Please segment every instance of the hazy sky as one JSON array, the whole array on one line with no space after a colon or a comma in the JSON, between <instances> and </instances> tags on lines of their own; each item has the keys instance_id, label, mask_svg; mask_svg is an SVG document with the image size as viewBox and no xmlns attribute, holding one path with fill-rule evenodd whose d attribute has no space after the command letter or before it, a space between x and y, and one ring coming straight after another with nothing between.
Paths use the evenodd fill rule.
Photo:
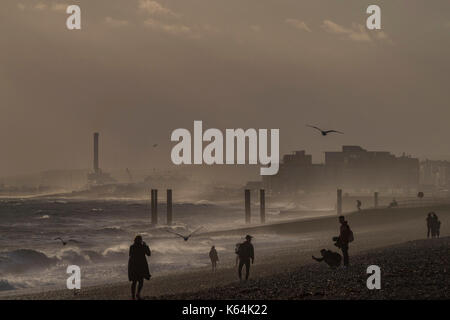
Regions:
<instances>
[{"instance_id":1,"label":"hazy sky","mask_svg":"<svg viewBox=\"0 0 450 320\"><path fill-rule=\"evenodd\" d=\"M357 144L369 149L433 157L450 155L450 0L373 1L347 0L90 0L74 1L2 0L0 6L0 142L2 149L0 160L0 176L56 168L88 168L92 162L92 132L101 132L101 166L105 168L145 168L170 166L171 132L177 128L192 128L193 120L203 120L204 127L227 128L280 128L280 153L303 149L313 154L315 162L321 161L322 150L338 150L342 144ZM382 33L365 30L366 9L369 4L380 4L382 11ZM82 31L68 31L65 25L67 4L79 4L82 10ZM304 124L311 124L344 131L346 135L323 138ZM156 150L151 147L154 142L160 144Z\"/></svg>"}]
</instances>

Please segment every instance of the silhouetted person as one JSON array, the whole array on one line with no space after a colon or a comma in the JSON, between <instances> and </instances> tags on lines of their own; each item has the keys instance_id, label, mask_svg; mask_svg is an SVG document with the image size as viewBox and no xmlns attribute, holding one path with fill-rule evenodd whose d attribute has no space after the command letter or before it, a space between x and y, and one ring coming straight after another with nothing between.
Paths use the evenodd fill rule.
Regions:
<instances>
[{"instance_id":1,"label":"silhouetted person","mask_svg":"<svg viewBox=\"0 0 450 320\"><path fill-rule=\"evenodd\" d=\"M430 238L430 235L432 235L433 223L433 219L432 212L431 212L429 213L428 214L426 219L427 227L427 238Z\"/></svg>"},{"instance_id":2,"label":"silhouetted person","mask_svg":"<svg viewBox=\"0 0 450 320\"><path fill-rule=\"evenodd\" d=\"M317 258L313 256L311 257L316 261L320 262L324 261L327 264L332 268L336 268L340 266L342 258L339 254L330 250L323 249L319 252L321 252L322 258Z\"/></svg>"},{"instance_id":3,"label":"silhouetted person","mask_svg":"<svg viewBox=\"0 0 450 320\"><path fill-rule=\"evenodd\" d=\"M219 261L217 250L216 251L215 246L212 246L210 251L209 254L210 259L212 264L212 271L215 272L217 267L217 261Z\"/></svg>"},{"instance_id":4,"label":"silhouetted person","mask_svg":"<svg viewBox=\"0 0 450 320\"><path fill-rule=\"evenodd\" d=\"M439 237L440 231L440 224L441 224L435 212L431 212L431 219L432 223L431 230L432 236L433 238L438 237Z\"/></svg>"},{"instance_id":5,"label":"silhouetted person","mask_svg":"<svg viewBox=\"0 0 450 320\"><path fill-rule=\"evenodd\" d=\"M248 234L245 239L246 239L246 241L240 244L238 251L239 260L239 264L238 271L239 279L242 280L242 269L245 264L246 270L246 278L244 279L248 280L250 269L250 259L252 264L254 263L254 248L251 242L252 237Z\"/></svg>"},{"instance_id":6,"label":"silhouetted person","mask_svg":"<svg viewBox=\"0 0 450 320\"><path fill-rule=\"evenodd\" d=\"M349 247L349 242L353 242L353 233L350 228L347 221L345 220L344 216L339 216L339 221L341 225L340 228L340 234L338 237L334 237L333 240L336 241L335 245L339 248L340 248L343 254L344 266L347 267L349 266L349 257L348 253Z\"/></svg>"},{"instance_id":7,"label":"silhouetted person","mask_svg":"<svg viewBox=\"0 0 450 320\"><path fill-rule=\"evenodd\" d=\"M362 202L359 200L355 201L357 202L357 210L360 211L361 211Z\"/></svg>"},{"instance_id":8,"label":"silhouetted person","mask_svg":"<svg viewBox=\"0 0 450 320\"><path fill-rule=\"evenodd\" d=\"M141 298L140 293L143 287L144 279L149 280L151 276L150 274L148 265L146 257L151 255L150 249L145 242L143 242L142 236L138 235L134 240L134 244L130 246L129 254L128 271L128 275L129 279L132 283L131 288L131 294L133 301L136 297L139 301ZM138 284L137 293L136 292L136 284Z\"/></svg>"}]
</instances>

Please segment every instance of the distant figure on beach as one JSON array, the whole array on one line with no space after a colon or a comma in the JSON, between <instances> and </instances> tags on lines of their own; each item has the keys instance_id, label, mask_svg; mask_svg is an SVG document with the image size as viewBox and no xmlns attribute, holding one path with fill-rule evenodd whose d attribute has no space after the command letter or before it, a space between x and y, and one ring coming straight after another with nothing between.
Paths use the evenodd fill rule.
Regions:
<instances>
[{"instance_id":1,"label":"distant figure on beach","mask_svg":"<svg viewBox=\"0 0 450 320\"><path fill-rule=\"evenodd\" d=\"M129 254L128 271L128 279L132 282L131 289L131 296L134 301L136 299L141 300L140 294L143 287L144 279L149 280L151 276L150 274L148 265L146 257L151 255L150 249L145 242L144 243L141 235L137 235L134 240L134 244L130 246ZM136 284L138 283L137 294L136 293Z\"/></svg>"},{"instance_id":2,"label":"distant figure on beach","mask_svg":"<svg viewBox=\"0 0 450 320\"><path fill-rule=\"evenodd\" d=\"M336 268L340 266L342 258L340 254L337 253L330 250L323 249L319 252L321 252L322 258L317 258L313 256L311 257L316 261L320 262L324 261L325 263L329 265L330 268Z\"/></svg>"},{"instance_id":3,"label":"distant figure on beach","mask_svg":"<svg viewBox=\"0 0 450 320\"><path fill-rule=\"evenodd\" d=\"M215 250L215 246L212 246L210 251L209 254L210 259L212 264L212 271L215 272L217 267L217 263L219 260L218 254L216 248Z\"/></svg>"},{"instance_id":4,"label":"distant figure on beach","mask_svg":"<svg viewBox=\"0 0 450 320\"><path fill-rule=\"evenodd\" d=\"M398 204L395 198L390 202L390 203L388 207L391 208L399 207L398 206Z\"/></svg>"},{"instance_id":5,"label":"distant figure on beach","mask_svg":"<svg viewBox=\"0 0 450 320\"><path fill-rule=\"evenodd\" d=\"M430 238L430 235L432 235L433 222L433 218L432 213L431 211L430 214L429 212L426 219L427 227L427 238Z\"/></svg>"},{"instance_id":6,"label":"distant figure on beach","mask_svg":"<svg viewBox=\"0 0 450 320\"><path fill-rule=\"evenodd\" d=\"M245 237L246 241L240 244L238 251L239 263L238 271L239 279L242 280L242 269L245 264L246 270L246 276L245 280L248 280L249 276L250 268L250 259L252 264L254 263L254 248L252 244L251 245L252 236L248 235Z\"/></svg>"},{"instance_id":7,"label":"distant figure on beach","mask_svg":"<svg viewBox=\"0 0 450 320\"><path fill-rule=\"evenodd\" d=\"M344 217L345 216L339 216L339 221L341 225L340 228L340 235L337 237L333 237L334 242L335 240L335 245L339 248L340 248L343 254L344 266L347 267L349 266L349 256L348 252L349 248L349 243L353 241L354 239L353 233Z\"/></svg>"},{"instance_id":8,"label":"distant figure on beach","mask_svg":"<svg viewBox=\"0 0 450 320\"><path fill-rule=\"evenodd\" d=\"M440 228L441 224L440 220L437 220L436 223L436 235L438 239L440 236Z\"/></svg>"},{"instance_id":9,"label":"distant figure on beach","mask_svg":"<svg viewBox=\"0 0 450 320\"><path fill-rule=\"evenodd\" d=\"M361 211L362 202L359 200L355 201L357 202L357 210L360 211Z\"/></svg>"},{"instance_id":10,"label":"distant figure on beach","mask_svg":"<svg viewBox=\"0 0 450 320\"><path fill-rule=\"evenodd\" d=\"M438 218L435 212L431 212L431 232L432 238L436 238L435 237L439 238L440 234L440 227L441 223ZM428 217L427 219L427 224L428 222Z\"/></svg>"}]
</instances>

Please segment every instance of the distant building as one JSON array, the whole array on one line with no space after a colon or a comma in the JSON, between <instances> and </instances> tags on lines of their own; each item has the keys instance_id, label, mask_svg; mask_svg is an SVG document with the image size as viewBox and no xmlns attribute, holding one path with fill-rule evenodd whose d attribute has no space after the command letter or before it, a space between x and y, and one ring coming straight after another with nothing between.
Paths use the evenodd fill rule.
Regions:
<instances>
[{"instance_id":1,"label":"distant building","mask_svg":"<svg viewBox=\"0 0 450 320\"><path fill-rule=\"evenodd\" d=\"M420 184L422 189L441 190L450 190L450 161L432 160L426 160L420 163Z\"/></svg>"},{"instance_id":2,"label":"distant building","mask_svg":"<svg viewBox=\"0 0 450 320\"><path fill-rule=\"evenodd\" d=\"M342 152L325 152L325 164L327 181L335 187L339 187L346 190L365 191L399 190L408 191L417 190L419 183L419 160L406 156L397 157L389 152L368 151L358 146L343 146Z\"/></svg>"},{"instance_id":3,"label":"distant building","mask_svg":"<svg viewBox=\"0 0 450 320\"><path fill-rule=\"evenodd\" d=\"M315 189L321 188L325 178L323 176L324 172L322 164L312 164L312 156L305 153L305 151L296 151L292 154L284 155L277 175L271 176L263 176L263 185L265 189L278 192L285 192L312 191Z\"/></svg>"},{"instance_id":4,"label":"distant building","mask_svg":"<svg viewBox=\"0 0 450 320\"><path fill-rule=\"evenodd\" d=\"M343 146L342 151L336 152L325 152L325 164L313 164L311 155L306 154L305 151L298 151L284 156L277 175L263 177L263 186L268 190L278 193L290 193L324 191L329 191L341 188L347 191L364 192L395 190L400 191L417 191L419 184L419 160L406 156L397 157L389 152L368 151L358 146Z\"/></svg>"}]
</instances>

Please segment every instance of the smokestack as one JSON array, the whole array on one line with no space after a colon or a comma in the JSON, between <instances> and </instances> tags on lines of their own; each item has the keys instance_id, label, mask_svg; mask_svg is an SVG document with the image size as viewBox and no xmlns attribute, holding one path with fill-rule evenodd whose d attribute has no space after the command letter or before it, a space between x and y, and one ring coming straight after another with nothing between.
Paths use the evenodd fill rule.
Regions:
<instances>
[{"instance_id":1,"label":"smokestack","mask_svg":"<svg viewBox=\"0 0 450 320\"><path fill-rule=\"evenodd\" d=\"M93 162L94 168L94 172L97 173L99 172L99 168L98 153L98 143L99 133L95 132L97 133L94 133L94 164Z\"/></svg>"}]
</instances>

